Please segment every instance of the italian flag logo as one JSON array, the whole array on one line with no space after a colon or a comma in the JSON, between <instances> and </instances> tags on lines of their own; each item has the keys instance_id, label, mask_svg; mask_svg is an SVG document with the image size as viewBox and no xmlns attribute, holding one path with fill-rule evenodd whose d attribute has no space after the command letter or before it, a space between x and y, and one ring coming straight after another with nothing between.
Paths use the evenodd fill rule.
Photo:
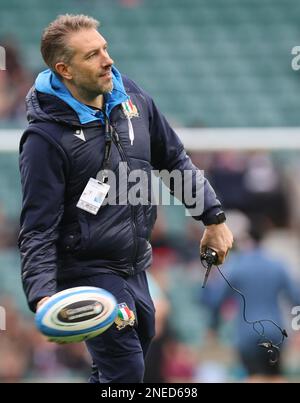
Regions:
<instances>
[{"instance_id":1,"label":"italian flag logo","mask_svg":"<svg viewBox=\"0 0 300 403\"><path fill-rule=\"evenodd\" d=\"M123 307L119 307L118 313L118 317L121 319L126 321L129 320L132 314L132 313L128 307L127 305Z\"/></svg>"},{"instance_id":2,"label":"italian flag logo","mask_svg":"<svg viewBox=\"0 0 300 403\"><path fill-rule=\"evenodd\" d=\"M137 108L132 102L130 98L128 101L122 103L122 108L124 113L126 117L130 118L130 119L134 117L139 117L139 113Z\"/></svg>"},{"instance_id":3,"label":"italian flag logo","mask_svg":"<svg viewBox=\"0 0 300 403\"><path fill-rule=\"evenodd\" d=\"M127 325L132 326L134 326L135 321L135 317L134 312L129 309L126 303L122 303L118 304L118 312L117 317L115 320L115 324L117 325L117 329L120 330L127 326Z\"/></svg>"}]
</instances>

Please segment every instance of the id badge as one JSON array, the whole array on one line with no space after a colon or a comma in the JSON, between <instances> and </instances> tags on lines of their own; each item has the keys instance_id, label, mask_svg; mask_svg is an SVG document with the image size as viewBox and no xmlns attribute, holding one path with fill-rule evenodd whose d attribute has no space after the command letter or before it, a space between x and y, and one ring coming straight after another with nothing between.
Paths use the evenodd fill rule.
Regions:
<instances>
[{"instance_id":1,"label":"id badge","mask_svg":"<svg viewBox=\"0 0 300 403\"><path fill-rule=\"evenodd\" d=\"M81 209L82 209L92 214L96 215L98 212L111 186L98 180L93 178L90 178L78 202L76 206Z\"/></svg>"}]
</instances>

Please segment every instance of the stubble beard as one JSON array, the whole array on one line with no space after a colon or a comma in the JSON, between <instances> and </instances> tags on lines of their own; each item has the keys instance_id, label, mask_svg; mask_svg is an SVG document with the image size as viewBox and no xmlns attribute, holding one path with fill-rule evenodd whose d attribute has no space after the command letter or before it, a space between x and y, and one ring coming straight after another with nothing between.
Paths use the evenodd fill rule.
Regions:
<instances>
[{"instance_id":1,"label":"stubble beard","mask_svg":"<svg viewBox=\"0 0 300 403\"><path fill-rule=\"evenodd\" d=\"M101 94L104 94L102 95L109 93L113 90L113 82L111 79L110 83L102 87L102 91Z\"/></svg>"}]
</instances>

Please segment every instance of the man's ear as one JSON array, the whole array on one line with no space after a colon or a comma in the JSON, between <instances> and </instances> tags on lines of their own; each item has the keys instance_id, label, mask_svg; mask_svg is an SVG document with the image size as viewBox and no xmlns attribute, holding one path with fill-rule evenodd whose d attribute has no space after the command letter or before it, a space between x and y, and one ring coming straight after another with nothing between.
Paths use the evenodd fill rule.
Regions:
<instances>
[{"instance_id":1,"label":"man's ear","mask_svg":"<svg viewBox=\"0 0 300 403\"><path fill-rule=\"evenodd\" d=\"M70 70L70 66L69 66L63 62L57 62L55 66L55 71L63 78L67 80L71 80L73 78L71 73Z\"/></svg>"}]
</instances>

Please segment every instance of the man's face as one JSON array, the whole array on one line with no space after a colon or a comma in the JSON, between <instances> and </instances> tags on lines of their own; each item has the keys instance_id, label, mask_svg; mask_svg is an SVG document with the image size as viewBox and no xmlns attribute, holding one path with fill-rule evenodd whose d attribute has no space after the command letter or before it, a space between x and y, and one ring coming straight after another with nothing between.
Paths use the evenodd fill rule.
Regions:
<instances>
[{"instance_id":1,"label":"man's face","mask_svg":"<svg viewBox=\"0 0 300 403\"><path fill-rule=\"evenodd\" d=\"M96 29L86 29L70 35L68 39L68 44L74 51L73 56L68 66L68 71L71 76L70 80L79 90L97 96L112 91L113 87L112 74L111 69L113 62L108 53L106 41Z\"/></svg>"}]
</instances>

